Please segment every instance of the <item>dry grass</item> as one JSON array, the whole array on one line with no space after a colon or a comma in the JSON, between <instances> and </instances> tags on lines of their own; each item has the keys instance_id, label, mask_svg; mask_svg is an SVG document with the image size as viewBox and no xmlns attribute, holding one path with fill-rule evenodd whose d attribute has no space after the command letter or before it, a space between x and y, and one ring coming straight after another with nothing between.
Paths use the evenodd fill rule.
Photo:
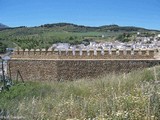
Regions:
<instances>
[{"instance_id":1,"label":"dry grass","mask_svg":"<svg viewBox=\"0 0 160 120\"><path fill-rule=\"evenodd\" d=\"M100 77L102 78L88 79L83 79L75 81L69 82L47 82L43 83L37 82L27 82L25 86L21 85L17 85L11 88L9 92L0 93L0 109L8 111L5 113L14 116L23 116L27 120L67 120L78 120L76 119L85 120L92 120L90 119L99 120L156 120L160 119L160 84L158 84L157 80L160 80L159 66L154 69L146 69L142 71L134 71L128 74L120 74L122 75L111 74Z\"/></svg>"}]
</instances>

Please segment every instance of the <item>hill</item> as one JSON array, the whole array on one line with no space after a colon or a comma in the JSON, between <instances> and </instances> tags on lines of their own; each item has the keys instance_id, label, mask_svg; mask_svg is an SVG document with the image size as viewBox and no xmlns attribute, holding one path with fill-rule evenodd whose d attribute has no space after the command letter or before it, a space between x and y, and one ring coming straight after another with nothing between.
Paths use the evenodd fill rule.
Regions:
<instances>
[{"instance_id":1,"label":"hill","mask_svg":"<svg viewBox=\"0 0 160 120\"><path fill-rule=\"evenodd\" d=\"M0 29L8 28L8 26L1 23L0 24Z\"/></svg>"},{"instance_id":2,"label":"hill","mask_svg":"<svg viewBox=\"0 0 160 120\"><path fill-rule=\"evenodd\" d=\"M38 27L53 28L58 29L70 32L88 32L92 31L96 32L100 31L103 32L114 31L112 32L123 31L129 32L138 31L157 31L158 33L158 30L152 30L138 27L128 26L124 26L126 27L122 26L114 25L115 24L111 25L107 25L96 27L86 26L73 24L71 23L58 23L54 24L45 24Z\"/></svg>"},{"instance_id":3,"label":"hill","mask_svg":"<svg viewBox=\"0 0 160 120\"><path fill-rule=\"evenodd\" d=\"M53 43L60 42L68 42L71 44L78 44L87 39L87 40L104 41L111 41L116 40L116 38L124 33L126 33L130 34L131 38L130 40L132 40L137 33L137 32L146 33L152 33L156 34L160 33L160 31L156 30L152 30L138 27L126 26L111 25L107 25L96 27L86 26L73 24L71 23L56 23L54 24L45 24L40 26L30 27L23 26L11 28L7 28L0 31L0 41L1 41L5 42L8 46L12 47L15 46L19 46L22 48L29 48L27 49L36 48L46 48L50 47Z\"/></svg>"}]
</instances>

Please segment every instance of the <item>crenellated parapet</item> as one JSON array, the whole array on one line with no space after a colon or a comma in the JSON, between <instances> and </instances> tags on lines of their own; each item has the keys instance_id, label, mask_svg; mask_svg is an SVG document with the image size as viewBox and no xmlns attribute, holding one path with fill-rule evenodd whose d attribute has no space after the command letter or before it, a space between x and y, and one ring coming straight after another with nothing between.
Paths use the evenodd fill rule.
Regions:
<instances>
[{"instance_id":1,"label":"crenellated parapet","mask_svg":"<svg viewBox=\"0 0 160 120\"><path fill-rule=\"evenodd\" d=\"M58 53L55 51L51 49L29 49L31 50L27 49L16 49L13 53L12 58L23 58L38 59L58 59Z\"/></svg>"},{"instance_id":2,"label":"crenellated parapet","mask_svg":"<svg viewBox=\"0 0 160 120\"><path fill-rule=\"evenodd\" d=\"M158 52L154 49L63 49L59 50L51 49L32 49L30 50L26 49L24 50L20 49L16 49L13 54L12 57L13 58L20 58L37 59L154 59L155 53Z\"/></svg>"}]
</instances>

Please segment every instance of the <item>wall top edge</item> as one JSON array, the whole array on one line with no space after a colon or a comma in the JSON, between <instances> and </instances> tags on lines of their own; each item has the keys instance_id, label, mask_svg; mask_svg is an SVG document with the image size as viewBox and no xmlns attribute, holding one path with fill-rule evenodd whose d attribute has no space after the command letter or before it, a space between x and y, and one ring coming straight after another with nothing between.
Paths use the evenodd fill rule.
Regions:
<instances>
[{"instance_id":1,"label":"wall top edge","mask_svg":"<svg viewBox=\"0 0 160 120\"><path fill-rule=\"evenodd\" d=\"M99 51L103 51L101 50L108 51L141 51L139 50L144 51L154 51L158 49L74 49L74 51L96 51L94 50ZM62 51L60 52L67 51L73 51L73 49L68 49L64 50L66 49L58 50L44 49L30 49L32 50L26 49L15 49L15 51L19 51L22 52L20 51L25 52L31 52L29 51L33 52L31 51L36 52L55 52Z\"/></svg>"}]
</instances>

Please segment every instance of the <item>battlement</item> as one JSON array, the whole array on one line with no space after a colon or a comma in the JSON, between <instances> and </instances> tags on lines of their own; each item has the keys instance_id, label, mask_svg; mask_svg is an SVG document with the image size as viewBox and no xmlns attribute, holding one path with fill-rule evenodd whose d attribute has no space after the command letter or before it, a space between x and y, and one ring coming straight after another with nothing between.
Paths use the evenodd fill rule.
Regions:
<instances>
[{"instance_id":1,"label":"battlement","mask_svg":"<svg viewBox=\"0 0 160 120\"><path fill-rule=\"evenodd\" d=\"M32 49L30 50L26 49L24 50L20 49L16 49L13 54L12 57L13 58L19 58L36 59L154 59L154 58L156 51L155 49L119 49L83 49L70 49L62 50L44 49Z\"/></svg>"}]
</instances>

